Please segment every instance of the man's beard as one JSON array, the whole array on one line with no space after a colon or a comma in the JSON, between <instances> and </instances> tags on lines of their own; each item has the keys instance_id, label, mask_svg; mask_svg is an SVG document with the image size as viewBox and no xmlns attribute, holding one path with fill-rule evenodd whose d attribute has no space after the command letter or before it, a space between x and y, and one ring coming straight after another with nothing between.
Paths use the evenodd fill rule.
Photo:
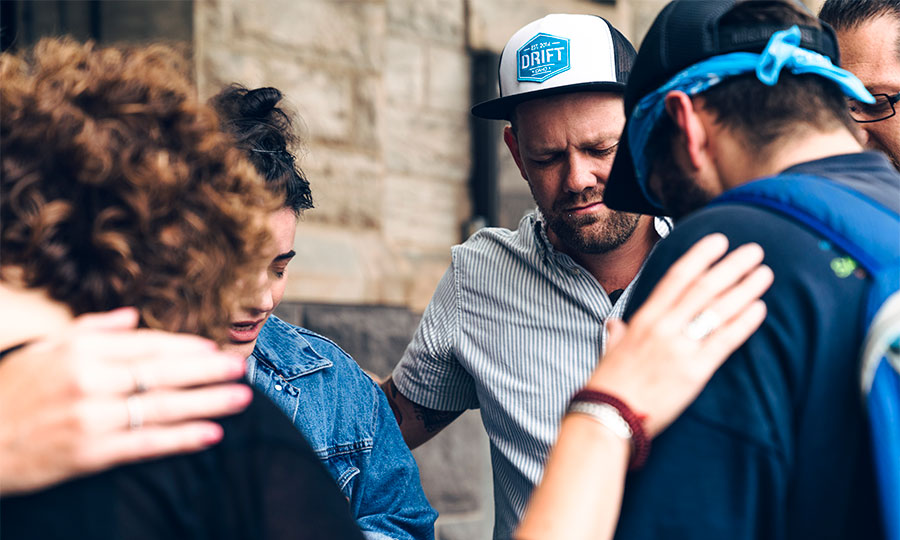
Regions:
<instances>
[{"instance_id":1,"label":"man's beard","mask_svg":"<svg viewBox=\"0 0 900 540\"><path fill-rule=\"evenodd\" d=\"M539 207L550 229L565 246L575 252L589 254L601 254L609 252L621 246L633 235L641 215L610 210L597 214L577 216L567 212L565 208L580 207L602 201L602 196L593 188L554 202L552 209Z\"/></svg>"},{"instance_id":2,"label":"man's beard","mask_svg":"<svg viewBox=\"0 0 900 540\"><path fill-rule=\"evenodd\" d=\"M900 155L897 155L888 153L887 156L897 171L900 172Z\"/></svg>"},{"instance_id":3,"label":"man's beard","mask_svg":"<svg viewBox=\"0 0 900 540\"><path fill-rule=\"evenodd\" d=\"M653 172L654 177L652 182L651 191L655 191L667 214L678 220L709 203L716 196L698 185L689 175L682 171L674 159L669 158L663 160L654 167Z\"/></svg>"}]
</instances>

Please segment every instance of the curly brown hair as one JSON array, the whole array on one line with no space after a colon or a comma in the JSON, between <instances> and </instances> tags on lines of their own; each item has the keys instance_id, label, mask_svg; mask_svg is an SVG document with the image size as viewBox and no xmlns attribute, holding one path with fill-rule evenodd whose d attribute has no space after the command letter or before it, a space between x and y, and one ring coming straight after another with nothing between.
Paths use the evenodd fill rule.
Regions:
<instances>
[{"instance_id":1,"label":"curly brown hair","mask_svg":"<svg viewBox=\"0 0 900 540\"><path fill-rule=\"evenodd\" d=\"M192 332L222 340L240 292L238 283L250 284L270 255L262 251L269 243L265 217L279 206L254 169L220 129L214 112L199 101L186 75L185 60L168 47L103 48L66 39L44 39L29 53L0 55L0 193L0 229L1 279L13 268L27 287L44 289L50 297L69 306L75 315L125 306L137 306L147 327Z\"/></svg>"}]
</instances>

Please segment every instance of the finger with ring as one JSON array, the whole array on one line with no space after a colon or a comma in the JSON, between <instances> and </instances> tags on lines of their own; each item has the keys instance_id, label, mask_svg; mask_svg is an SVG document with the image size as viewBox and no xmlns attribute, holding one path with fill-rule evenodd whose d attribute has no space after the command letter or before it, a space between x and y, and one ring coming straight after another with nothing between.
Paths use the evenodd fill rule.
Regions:
<instances>
[{"instance_id":1,"label":"finger with ring","mask_svg":"<svg viewBox=\"0 0 900 540\"><path fill-rule=\"evenodd\" d=\"M722 323L721 317L714 311L710 309L706 309L699 314L687 324L683 332L686 337L693 340L699 341L704 339L717 329Z\"/></svg>"},{"instance_id":2,"label":"finger with ring","mask_svg":"<svg viewBox=\"0 0 900 540\"><path fill-rule=\"evenodd\" d=\"M126 405L128 416L128 423L129 429L134 430L142 429L144 419L144 412L143 403L140 396L135 394L128 397L126 401Z\"/></svg>"}]
</instances>

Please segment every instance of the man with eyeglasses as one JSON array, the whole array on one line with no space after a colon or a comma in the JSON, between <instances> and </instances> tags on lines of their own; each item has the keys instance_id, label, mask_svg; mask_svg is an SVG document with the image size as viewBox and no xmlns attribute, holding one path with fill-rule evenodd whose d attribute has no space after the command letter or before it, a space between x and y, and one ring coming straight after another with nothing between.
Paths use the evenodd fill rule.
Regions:
<instances>
[{"instance_id":1,"label":"man with eyeglasses","mask_svg":"<svg viewBox=\"0 0 900 540\"><path fill-rule=\"evenodd\" d=\"M851 100L849 104L851 117L861 126L867 146L885 152L890 158L896 168L900 170L900 86L900 0L826 0L819 15L821 19L833 26L837 34L843 66L859 78L876 99L875 104L870 105Z\"/></svg>"}]
</instances>

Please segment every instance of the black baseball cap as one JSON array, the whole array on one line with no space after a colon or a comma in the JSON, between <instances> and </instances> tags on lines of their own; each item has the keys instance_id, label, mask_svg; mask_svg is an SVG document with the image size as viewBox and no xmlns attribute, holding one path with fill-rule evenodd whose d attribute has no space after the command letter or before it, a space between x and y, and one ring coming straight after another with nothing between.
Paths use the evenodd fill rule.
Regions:
<instances>
[{"instance_id":1,"label":"black baseball cap","mask_svg":"<svg viewBox=\"0 0 900 540\"><path fill-rule=\"evenodd\" d=\"M640 100L663 85L682 70L708 58L734 52L762 52L773 34L793 25L765 22L720 26L721 18L738 4L754 0L675 0L666 6L656 18L642 43L633 66L624 95L625 114L627 119L614 162L604 193L604 203L612 209L643 214L662 215L661 211L647 200L637 183L627 134L632 111ZM838 45L834 32L827 24L822 23L822 28L799 26L801 34L801 47L817 52L831 59L835 65L839 65Z\"/></svg>"},{"instance_id":2,"label":"black baseball cap","mask_svg":"<svg viewBox=\"0 0 900 540\"><path fill-rule=\"evenodd\" d=\"M487 119L508 120L515 106L524 101L559 94L583 91L605 91L624 92L626 80L636 54L630 42L606 20L599 16L579 14L550 14L523 27L512 36L503 49L498 68L500 97L475 105L471 111L474 116Z\"/></svg>"}]
</instances>

